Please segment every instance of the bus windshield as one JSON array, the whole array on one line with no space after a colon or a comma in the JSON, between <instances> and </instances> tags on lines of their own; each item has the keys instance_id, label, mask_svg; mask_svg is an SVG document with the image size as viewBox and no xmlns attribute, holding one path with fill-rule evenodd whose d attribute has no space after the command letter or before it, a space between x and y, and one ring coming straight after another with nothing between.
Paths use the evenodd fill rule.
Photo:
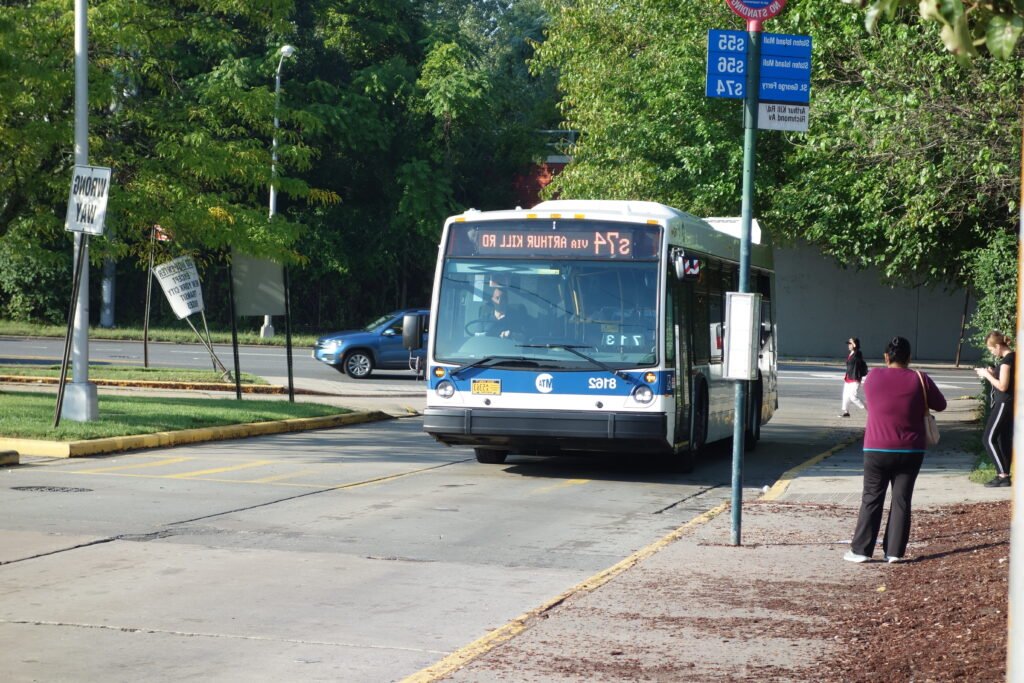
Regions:
<instances>
[{"instance_id":1,"label":"bus windshield","mask_svg":"<svg viewBox=\"0 0 1024 683\"><path fill-rule=\"evenodd\" d=\"M657 361L657 321L658 261L602 261L542 259L446 258L440 284L434 355L437 361L464 365L490 358L505 358L507 367L523 366L532 369L593 370L595 362L617 369L653 366Z\"/></svg>"}]
</instances>

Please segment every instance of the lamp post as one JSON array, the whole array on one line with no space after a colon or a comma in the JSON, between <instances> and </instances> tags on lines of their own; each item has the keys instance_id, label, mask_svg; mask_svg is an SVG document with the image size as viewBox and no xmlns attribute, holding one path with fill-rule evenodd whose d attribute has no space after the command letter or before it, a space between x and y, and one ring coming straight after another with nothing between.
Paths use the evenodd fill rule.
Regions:
<instances>
[{"instance_id":1,"label":"lamp post","mask_svg":"<svg viewBox=\"0 0 1024 683\"><path fill-rule=\"evenodd\" d=\"M276 197L277 193L276 186L277 136L279 125L279 119L278 115L281 83L281 73L284 60L294 55L296 50L293 46L286 44L279 49L279 62L276 70L275 79L274 131L272 143L272 155L271 178L269 192L269 219L272 220L276 212ZM271 338L274 334L271 315L265 315L263 324L260 330L260 338Z\"/></svg>"},{"instance_id":2,"label":"lamp post","mask_svg":"<svg viewBox=\"0 0 1024 683\"><path fill-rule=\"evenodd\" d=\"M76 275L82 283L77 292L77 304L75 308L71 353L73 380L66 390L66 399L60 407L60 415L71 420L81 422L98 420L98 397L96 384L89 382L89 342L88 333L89 311L89 279L88 236L78 231L75 235L75 250L76 262L81 264L81 273ZM89 165L88 125L88 0L74 0L74 103L74 156L76 165Z\"/></svg>"}]
</instances>

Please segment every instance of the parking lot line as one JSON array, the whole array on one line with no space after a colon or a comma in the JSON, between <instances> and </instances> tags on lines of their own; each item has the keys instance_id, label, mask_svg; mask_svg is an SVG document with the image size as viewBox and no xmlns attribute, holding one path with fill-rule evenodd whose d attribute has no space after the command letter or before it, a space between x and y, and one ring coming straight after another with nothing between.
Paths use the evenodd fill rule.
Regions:
<instances>
[{"instance_id":1,"label":"parking lot line","mask_svg":"<svg viewBox=\"0 0 1024 683\"><path fill-rule=\"evenodd\" d=\"M150 462L90 469L88 470L73 470L74 473L81 474L99 474L134 469L156 467L173 464L197 459L193 457L175 457L173 458L167 458Z\"/></svg>"},{"instance_id":2,"label":"parking lot line","mask_svg":"<svg viewBox=\"0 0 1024 683\"><path fill-rule=\"evenodd\" d=\"M204 475L213 474L265 466L272 464L279 464L279 461L273 460L258 460L242 464L225 467L213 468L169 475L164 475L164 478L181 479L200 477Z\"/></svg>"},{"instance_id":3,"label":"parking lot line","mask_svg":"<svg viewBox=\"0 0 1024 683\"><path fill-rule=\"evenodd\" d=\"M532 492L534 494L542 494L547 493L572 486L580 485L590 483L592 479L568 479L561 482L540 488Z\"/></svg>"}]
</instances>

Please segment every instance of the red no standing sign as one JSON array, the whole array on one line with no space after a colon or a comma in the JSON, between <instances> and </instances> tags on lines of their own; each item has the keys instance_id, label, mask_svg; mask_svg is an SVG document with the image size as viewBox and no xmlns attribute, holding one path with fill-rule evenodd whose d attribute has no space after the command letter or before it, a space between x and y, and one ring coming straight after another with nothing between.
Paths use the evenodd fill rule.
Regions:
<instances>
[{"instance_id":1,"label":"red no standing sign","mask_svg":"<svg viewBox=\"0 0 1024 683\"><path fill-rule=\"evenodd\" d=\"M726 3L733 12L743 18L759 27L760 23L777 15L781 12L785 4L786 0L726 0Z\"/></svg>"}]
</instances>

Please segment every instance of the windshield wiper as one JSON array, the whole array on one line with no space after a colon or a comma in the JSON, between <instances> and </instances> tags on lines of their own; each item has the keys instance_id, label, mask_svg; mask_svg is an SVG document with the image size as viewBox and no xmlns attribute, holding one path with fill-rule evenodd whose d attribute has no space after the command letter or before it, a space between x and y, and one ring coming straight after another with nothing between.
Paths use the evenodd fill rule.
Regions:
<instances>
[{"instance_id":1,"label":"windshield wiper","mask_svg":"<svg viewBox=\"0 0 1024 683\"><path fill-rule=\"evenodd\" d=\"M587 345L577 345L567 344L550 343L546 344L533 344L517 345L521 348L534 348L563 349L587 361L595 366L638 386L641 385L639 381L631 376L579 351L578 349L591 347Z\"/></svg>"},{"instance_id":2,"label":"windshield wiper","mask_svg":"<svg viewBox=\"0 0 1024 683\"><path fill-rule=\"evenodd\" d=\"M488 356L469 364L457 368L449 373L452 377L457 377L463 372L470 369L478 367L485 367L497 365L510 362L518 362L536 366L536 362L532 359L521 356L499 356Z\"/></svg>"}]
</instances>

